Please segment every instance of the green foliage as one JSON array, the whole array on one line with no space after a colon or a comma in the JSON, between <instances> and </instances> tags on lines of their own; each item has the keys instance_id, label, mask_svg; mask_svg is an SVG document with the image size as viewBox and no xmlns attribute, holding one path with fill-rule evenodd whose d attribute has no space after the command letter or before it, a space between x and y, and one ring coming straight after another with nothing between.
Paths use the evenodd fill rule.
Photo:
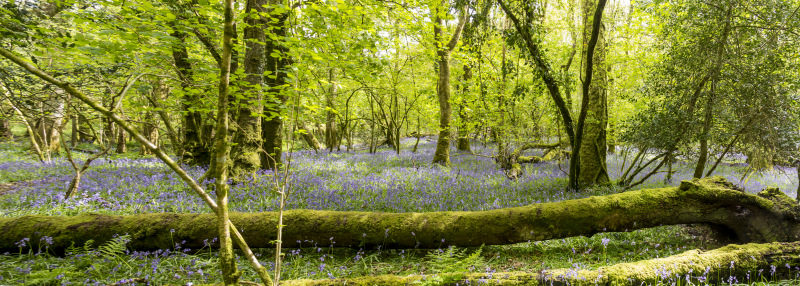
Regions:
<instances>
[{"instance_id":1,"label":"green foliage","mask_svg":"<svg viewBox=\"0 0 800 286\"><path fill-rule=\"evenodd\" d=\"M449 246L445 251L439 250L431 252L425 257L431 262L430 269L438 273L459 273L480 271L484 269L488 262L481 256L483 246L470 254L468 254L466 249L459 249L453 246Z\"/></svg>"},{"instance_id":2,"label":"green foliage","mask_svg":"<svg viewBox=\"0 0 800 286\"><path fill-rule=\"evenodd\" d=\"M779 0L762 1L751 7L745 8L732 1L721 1L719 6L693 1L672 0L668 1L644 1L637 5L655 25L652 29L656 42L654 46L661 53L660 61L652 63L643 84L643 96L648 102L647 107L625 124L624 140L641 148L676 149L691 154L696 142L705 137L722 147L741 134L736 151L747 154L756 148L786 155L796 152L798 117L797 77L796 46L786 44L798 40L795 34L780 31L764 32L763 27L772 27L785 21L796 24L790 15L795 11L793 1ZM709 123L703 115L710 107L713 115ZM757 19L752 18L752 13L771 16ZM709 135L702 135L704 125L709 125Z\"/></svg>"},{"instance_id":3,"label":"green foliage","mask_svg":"<svg viewBox=\"0 0 800 286\"><path fill-rule=\"evenodd\" d=\"M104 258L109 259L117 260L124 263L124 261L120 256L126 253L126 249L125 245L130 241L130 235L124 235L116 237L102 245L98 247L98 250Z\"/></svg>"}]
</instances>

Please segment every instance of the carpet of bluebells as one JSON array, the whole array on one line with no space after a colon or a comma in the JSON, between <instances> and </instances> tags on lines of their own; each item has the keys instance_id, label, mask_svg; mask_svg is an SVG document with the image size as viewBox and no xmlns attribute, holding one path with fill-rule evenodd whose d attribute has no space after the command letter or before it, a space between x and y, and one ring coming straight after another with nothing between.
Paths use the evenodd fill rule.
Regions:
<instances>
[{"instance_id":1,"label":"carpet of bluebells","mask_svg":"<svg viewBox=\"0 0 800 286\"><path fill-rule=\"evenodd\" d=\"M515 181L510 181L489 157L456 154L451 160L452 168L447 169L433 166L430 162L435 145L431 142L421 142L419 151L414 153L406 147L399 155L392 150L381 150L374 154L364 153L298 151L292 154L290 181L292 192L287 203L287 209L309 209L347 211L354 210L393 212L478 211L579 198L606 194L615 190L602 189L579 192L565 191L567 165L563 162L550 162L525 165L525 174ZM67 161L58 158L46 163L20 159L18 152L0 151L0 182L23 182L14 192L0 197L0 215L5 216L19 216L29 214L70 215L86 212L129 214L145 212L210 212L209 208L170 170L156 158L117 158L96 160L84 175L78 195L66 201L63 196L74 172ZM273 189L270 172L265 172L256 180L245 181L232 186L230 194L231 210L241 212L275 211L278 199ZM721 175L750 192L757 192L768 186L777 186L791 197L795 197L797 178L794 168L775 167L772 171L757 173L740 182L741 164L722 164L713 175ZM692 177L691 164L679 164L675 168L671 185ZM612 178L619 177L624 156L609 156L608 167ZM663 187L665 172L655 175L637 188ZM475 153L489 155L494 151L493 147L482 148L479 144ZM205 169L186 167L195 178L200 177Z\"/></svg>"},{"instance_id":2,"label":"carpet of bluebells","mask_svg":"<svg viewBox=\"0 0 800 286\"><path fill-rule=\"evenodd\" d=\"M509 180L490 157L497 147L475 144L472 149L480 156L452 153L450 169L430 164L436 142L423 139L417 152L411 152L414 140L405 139L400 154L388 149L379 149L377 153L355 152L299 151L291 153L290 174L291 191L287 205L287 209L354 210L391 212L476 211L572 199L618 192L617 188L600 188L579 192L565 191L567 163L557 161L524 165L524 174L516 181ZM382 274L402 275L451 271L536 271L546 268L592 269L608 264L668 256L690 249L717 246L697 238L703 233L680 225L625 233L615 233L506 246L491 246L475 249L358 251L347 249L311 248L288 250L284 267L284 279L311 278L320 279ZM37 214L68 216L89 212L116 214L167 212L205 213L210 211L177 176L157 159L116 155L96 160L84 175L78 195L65 201L64 193L73 175L72 167L64 159L56 158L46 163L38 162L23 152L25 143L0 142L0 184L10 186L0 190L0 216L9 217ZM150 252L131 252L110 256L99 251L96 245L78 246L67 256L59 257L48 254L47 239L40 241L20 241L20 252L0 255L0 284L83 285L103 285L122 282L133 284L136 277L153 285L211 283L219 281L216 254L209 249L195 250L182 249L179 241L174 248ZM742 177L746 165L735 156L722 164L715 172L751 192L757 192L767 186L776 186L794 198L797 187L797 174L793 168L780 167ZM272 173L264 172L255 179L238 183L231 187L230 207L234 212L275 211L278 199L271 184ZM674 167L673 180L665 182L665 173L658 173L636 189L677 185L681 180L691 178L693 163L678 163ZM617 178L623 170L624 155L609 155L608 169L612 178ZM272 249L257 250L266 265L271 265ZM206 170L198 167L185 167L196 179ZM453 258L471 259L465 269L450 269L455 265L463 265ZM257 279L245 266L243 279L253 281ZM466 254L481 251L479 257Z\"/></svg>"}]
</instances>

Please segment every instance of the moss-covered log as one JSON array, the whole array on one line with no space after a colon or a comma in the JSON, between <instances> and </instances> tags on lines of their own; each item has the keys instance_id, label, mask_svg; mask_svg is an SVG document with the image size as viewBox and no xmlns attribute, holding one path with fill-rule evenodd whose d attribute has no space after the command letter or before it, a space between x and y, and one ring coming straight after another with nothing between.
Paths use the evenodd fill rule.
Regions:
<instances>
[{"instance_id":1,"label":"moss-covered log","mask_svg":"<svg viewBox=\"0 0 800 286\"><path fill-rule=\"evenodd\" d=\"M437 248L452 245L464 247L485 245L498 245L579 236L588 236L601 232L619 232L665 225L701 223L710 225L737 242L799 241L798 204L777 189L768 189L756 195L747 194L719 177L682 182L680 187L641 190L606 196L476 212L383 213L375 212L347 212L304 210L286 211L283 245L290 248L308 245L365 248ZM74 243L79 246L91 238L98 244L118 234L130 234L132 239L129 245L132 249L172 248L176 242L186 241L184 247L198 249L215 237L215 217L211 214L182 214L161 213L125 216L90 214L68 217L28 216L13 218L0 218L0 251L18 252L15 243L27 237L34 243L44 236L52 237L54 242L51 248L62 249ZM269 247L276 238L277 213L231 213L231 221L241 229L250 247Z\"/></svg>"},{"instance_id":2,"label":"moss-covered log","mask_svg":"<svg viewBox=\"0 0 800 286\"><path fill-rule=\"evenodd\" d=\"M317 280L300 280L284 281L281 285L292 286L357 285L458 285L508 285L611 285L616 286L639 285L688 285L687 280L696 285L707 283L714 285L727 284L733 276L741 283L760 281L773 281L784 278L793 278L797 271L796 267L800 264L800 242L759 244L731 245L718 249L705 252L692 250L670 257L612 265L594 270L572 269L557 269L538 272L453 273L426 275L397 276L389 275L362 277L351 279Z\"/></svg>"}]
</instances>

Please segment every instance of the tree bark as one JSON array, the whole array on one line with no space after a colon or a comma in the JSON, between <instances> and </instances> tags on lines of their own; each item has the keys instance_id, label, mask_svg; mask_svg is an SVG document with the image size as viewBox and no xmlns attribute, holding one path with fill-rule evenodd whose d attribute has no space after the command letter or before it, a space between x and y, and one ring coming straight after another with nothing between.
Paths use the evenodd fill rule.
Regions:
<instances>
[{"instance_id":1,"label":"tree bark","mask_svg":"<svg viewBox=\"0 0 800 286\"><path fill-rule=\"evenodd\" d=\"M443 41L444 20L440 14L445 13L447 5L445 1L441 1L435 10L434 39L437 50L438 77L437 92L440 111L439 126L439 134L437 142L437 146L434 154L433 163L445 166L450 166L449 150L450 148L450 128L452 116L452 108L450 102L450 71L449 62L451 53L458 41L466 21L466 11L462 11L456 29L449 42L445 43Z\"/></svg>"},{"instance_id":2,"label":"tree bark","mask_svg":"<svg viewBox=\"0 0 800 286\"><path fill-rule=\"evenodd\" d=\"M319 142L314 135L314 134L306 125L304 121L298 121L298 129L301 129L305 131L305 132L300 133L303 139L314 151L318 151L321 147Z\"/></svg>"},{"instance_id":3,"label":"tree bark","mask_svg":"<svg viewBox=\"0 0 800 286\"><path fill-rule=\"evenodd\" d=\"M44 152L60 153L61 143L59 133L63 126L65 110L65 104L63 99L59 97L55 97L42 103L42 117L36 122L35 131L38 136L34 136Z\"/></svg>"},{"instance_id":4,"label":"tree bark","mask_svg":"<svg viewBox=\"0 0 800 286\"><path fill-rule=\"evenodd\" d=\"M2 118L4 119L0 119L0 138L12 138L11 127L10 123L10 119L6 118Z\"/></svg>"},{"instance_id":5,"label":"tree bark","mask_svg":"<svg viewBox=\"0 0 800 286\"><path fill-rule=\"evenodd\" d=\"M96 139L89 124L91 124L84 114L77 114L78 129L79 135L78 140L82 142L91 142L96 140Z\"/></svg>"},{"instance_id":6,"label":"tree bark","mask_svg":"<svg viewBox=\"0 0 800 286\"><path fill-rule=\"evenodd\" d=\"M740 282L755 281L775 281L787 278L792 279L796 273L782 265L786 263L797 265L796 259L791 258L800 254L800 242L782 243L732 245L709 251L690 250L680 254L662 258L612 265L593 270L559 269L550 269L537 272L506 272L448 273L421 275L398 276L392 275L368 276L349 279L319 280L308 280L304 279L285 281L281 285L292 286L337 285L407 285L423 284L436 278L447 281L446 285L556 285L560 286L573 285L599 286L648 285L684 285L687 274L693 285L724 285L729 283L728 278L734 275ZM772 274L771 266L780 265Z\"/></svg>"},{"instance_id":7,"label":"tree bark","mask_svg":"<svg viewBox=\"0 0 800 286\"><path fill-rule=\"evenodd\" d=\"M193 77L192 65L189 60L189 56L185 42L186 34L177 28L170 35L178 39L179 43L173 47L172 55L177 69L178 77L181 79L180 84L185 94L182 103L182 109L183 137L181 149L182 150L181 161L191 165L205 165L210 163L211 155L210 147L203 139L203 123L202 112L194 110L193 107L200 98L188 90L192 87Z\"/></svg>"},{"instance_id":8,"label":"tree bark","mask_svg":"<svg viewBox=\"0 0 800 286\"><path fill-rule=\"evenodd\" d=\"M224 285L237 285L241 273L237 268L230 229L232 224L229 219L228 200L229 187L228 182L228 158L230 154L230 145L228 141L229 119L229 88L231 71L230 67L232 46L234 31L234 11L233 0L226 0L224 8L224 30L223 39L222 62L220 70L217 118L213 165L208 167L214 169L215 189L217 206L216 219L216 224L209 223L216 226L216 231L209 230L209 233L215 233L219 239L219 261Z\"/></svg>"},{"instance_id":9,"label":"tree bark","mask_svg":"<svg viewBox=\"0 0 800 286\"><path fill-rule=\"evenodd\" d=\"M599 23L599 30L593 30L592 15L597 9L596 0L585 0L583 4L584 18L584 41L588 43L594 35L597 39L591 61L584 61L587 65L584 69L589 69L588 64L594 65L590 70L593 75L584 79L590 81L588 94L588 98L584 97L587 107L586 121L583 127L579 158L580 170L578 177L578 186L587 186L599 184L605 184L609 182L609 178L606 166L607 142L606 128L608 121L607 98L607 70L604 65L606 52L605 41L605 31L603 23ZM588 50L583 50L584 57L588 54ZM599 15L595 13L595 17L600 17ZM596 23L601 20L597 18ZM588 87L584 83L584 88ZM588 45L587 49L592 47Z\"/></svg>"},{"instance_id":10,"label":"tree bark","mask_svg":"<svg viewBox=\"0 0 800 286\"><path fill-rule=\"evenodd\" d=\"M155 117L151 110L146 110L144 117L144 121L142 124L142 135L149 141L154 143L158 141L159 134L158 133L157 122ZM140 155L152 155L152 152L146 148L141 148Z\"/></svg>"},{"instance_id":11,"label":"tree bark","mask_svg":"<svg viewBox=\"0 0 800 286\"><path fill-rule=\"evenodd\" d=\"M281 115L282 111L281 107L286 101L286 91L288 68L292 62L287 47L283 45L282 40L286 35L287 31L285 20L289 16L289 12L284 12L276 15L274 14L270 17L278 18L278 21L270 21L270 27L265 29L271 31L272 35L267 37L265 44L266 62L266 69L269 73L265 80L270 89L265 95L264 117L262 117L262 128L263 150L260 154L261 168L270 170L278 168L281 164L283 139L281 133L283 122ZM271 0L269 2L272 6L282 3L276 0Z\"/></svg>"},{"instance_id":12,"label":"tree bark","mask_svg":"<svg viewBox=\"0 0 800 286\"><path fill-rule=\"evenodd\" d=\"M464 74L463 79L465 84L462 88L462 100L458 104L458 114L459 118L458 135L456 146L458 151L466 153L472 153L470 142L470 137L469 116L467 113L467 104L464 100L468 91L468 87L469 77L471 77L471 70L469 66L465 64L463 68L464 68Z\"/></svg>"},{"instance_id":13,"label":"tree bark","mask_svg":"<svg viewBox=\"0 0 800 286\"><path fill-rule=\"evenodd\" d=\"M254 175L261 168L260 149L262 145L262 129L261 114L263 113L262 94L266 56L266 50L264 46L267 37L264 32L270 20L265 15L269 0L247 0L245 11L249 14L245 17L244 40L246 50L244 58L245 85L240 87L240 92L244 95L244 99L240 100L238 107L238 115L235 120L237 124L233 137L233 146L231 150L231 158L233 165L230 171L231 178L239 178Z\"/></svg>"},{"instance_id":14,"label":"tree bark","mask_svg":"<svg viewBox=\"0 0 800 286\"><path fill-rule=\"evenodd\" d=\"M325 138L325 144L329 151L333 151L334 147L338 146L337 142L336 119L335 107L334 104L337 87L336 83L334 82L335 78L335 71L332 67L329 71L329 76L330 88L325 98L326 106Z\"/></svg>"},{"instance_id":15,"label":"tree bark","mask_svg":"<svg viewBox=\"0 0 800 286\"><path fill-rule=\"evenodd\" d=\"M593 65L595 48L600 37L602 24L601 23L606 0L599 0L597 4L593 18L592 25L591 35L586 48L586 62L585 75L582 90L582 98L581 109L575 131L575 137L572 146L572 157L570 158L569 189L578 190L584 186L581 173L584 162L581 161L581 152L587 152L581 150L585 134L591 136L595 133L600 133L599 130L589 130L590 132L585 132L587 118L590 108L593 114L600 112L597 104L590 104L592 101L590 89L594 70ZM602 144L605 146L605 136L604 134L605 126L603 126ZM587 160L600 160L596 158L588 158ZM588 168L597 167L592 165L587 165ZM605 149L603 149L603 159L605 156ZM591 117L588 123L593 124ZM603 161L600 167L605 168ZM595 170L589 169L588 171L594 173ZM597 173L599 177L603 173ZM586 142L590 144L596 142Z\"/></svg>"},{"instance_id":16,"label":"tree bark","mask_svg":"<svg viewBox=\"0 0 800 286\"><path fill-rule=\"evenodd\" d=\"M115 150L117 154L123 154L127 152L127 142L126 133L123 129L119 128L117 131L117 135L116 148Z\"/></svg>"},{"instance_id":17,"label":"tree bark","mask_svg":"<svg viewBox=\"0 0 800 286\"><path fill-rule=\"evenodd\" d=\"M471 117L466 111L468 105L467 100L469 89L473 75L473 69L474 63L470 60L463 65L463 69L462 96L458 106L459 112L459 117L460 125L458 129L457 150L461 152L472 153L469 135L475 129L470 123ZM467 20L472 19L469 23L465 23L463 30L463 38L464 46L468 55L474 58L476 51L480 49L481 40L478 36L478 31L480 27L486 20L492 5L492 1L486 1L481 10L477 11L479 13L472 16L468 16Z\"/></svg>"},{"instance_id":18,"label":"tree bark","mask_svg":"<svg viewBox=\"0 0 800 286\"><path fill-rule=\"evenodd\" d=\"M170 92L170 88L162 78L151 82L152 88L149 95L147 96L152 107L156 109L156 113L164 111L158 107L158 103L167 97ZM154 143L158 142L159 138L158 121L155 116L154 111L147 109L144 114L144 119L142 125L142 135L149 141ZM152 152L146 148L140 148L140 155L152 155ZM165 114L164 113L162 120L165 124L169 124ZM175 146L177 139L175 138L169 138L174 142L170 142Z\"/></svg>"},{"instance_id":19,"label":"tree bark","mask_svg":"<svg viewBox=\"0 0 800 286\"><path fill-rule=\"evenodd\" d=\"M521 164L530 163L537 163L554 159L560 159L559 154L554 154L550 151L558 150L561 145L567 143L555 143L551 144L535 143L527 143L511 152L502 152L497 155L496 160L507 177L512 180L517 180L522 173L522 168ZM531 156L533 157L522 156L523 152L530 149L548 149L545 153L545 157Z\"/></svg>"},{"instance_id":20,"label":"tree bark","mask_svg":"<svg viewBox=\"0 0 800 286\"><path fill-rule=\"evenodd\" d=\"M712 85L712 91L707 100L705 110L704 121L700 142L699 157L695 168L693 178L702 178L708 158L708 136L709 138L713 117L714 92L713 91L716 84L715 81ZM725 156L723 154L719 156Z\"/></svg>"},{"instance_id":21,"label":"tree bark","mask_svg":"<svg viewBox=\"0 0 800 286\"><path fill-rule=\"evenodd\" d=\"M80 118L76 115L72 115L70 119L72 120L71 123L70 147L76 147L78 142L79 134L79 122L78 118Z\"/></svg>"},{"instance_id":22,"label":"tree bark","mask_svg":"<svg viewBox=\"0 0 800 286\"><path fill-rule=\"evenodd\" d=\"M800 205L777 189L768 189L756 195L747 194L718 176L700 180L683 181L679 187L632 191L613 195L550 203L533 204L528 206L473 212L386 213L291 210L284 213L285 228L282 240L284 247L293 248L304 246L296 241L314 241L318 247L331 246L361 248L437 248L450 246L471 247L508 244L580 236L590 236L597 233L630 231L664 225L689 224L707 224L718 230L722 236L737 242L797 241L800 237ZM0 218L0 251L19 251L14 243L26 237L38 242L37 235L54 237L54 244L49 248L62 250L74 243L79 246L91 238L101 244L117 234L129 233L133 237L129 247L134 250L171 248L174 241L186 241L185 247L196 249L204 248L204 240L210 241L217 235L215 224L216 216L212 214L181 214L159 213L125 216L86 214L70 217L41 216L37 215L14 218ZM247 231L243 235L250 247L270 248L278 230L274 226L278 213L230 213L230 221Z\"/></svg>"}]
</instances>

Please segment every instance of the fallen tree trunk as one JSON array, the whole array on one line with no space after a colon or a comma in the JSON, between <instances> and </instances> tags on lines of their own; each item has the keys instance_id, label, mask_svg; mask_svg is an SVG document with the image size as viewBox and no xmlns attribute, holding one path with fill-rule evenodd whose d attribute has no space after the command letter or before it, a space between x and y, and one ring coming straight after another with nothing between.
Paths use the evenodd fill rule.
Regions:
<instances>
[{"instance_id":1,"label":"fallen tree trunk","mask_svg":"<svg viewBox=\"0 0 800 286\"><path fill-rule=\"evenodd\" d=\"M794 279L798 271L795 267L800 264L800 242L786 243L731 245L706 252L693 250L669 257L612 265L594 270L572 269L556 269L537 272L450 273L402 276L388 275L361 277L350 279L312 280L297 280L283 281L281 285L292 286L353 285L413 285L419 283L425 285L574 285L607 285L611 286L644 285L707 285L719 285L731 283L744 283L760 281L773 281L790 278Z\"/></svg>"},{"instance_id":2,"label":"fallen tree trunk","mask_svg":"<svg viewBox=\"0 0 800 286\"><path fill-rule=\"evenodd\" d=\"M708 224L734 242L786 242L799 240L798 205L795 201L776 189L768 189L756 195L747 194L722 178L715 177L699 180L683 181L679 187L641 190L606 196L476 212L382 213L376 212L348 212L305 210L291 210L284 213L284 247L293 248L307 245L364 248L439 248L451 245L463 247L510 244L578 236L589 236L601 232L619 232L675 224ZM13 218L0 218L0 252L19 252L15 243L27 237L32 243L45 236L53 237L52 250L63 249L73 244L80 245L91 239L97 244L111 239L114 235L131 234L129 248L139 250L172 248L175 242L185 241L184 248L199 249L216 236L214 214L187 214L158 213L126 216L89 214L70 217L28 216ZM249 245L256 248L270 247L276 238L277 213L231 213L231 221L240 228Z\"/></svg>"},{"instance_id":3,"label":"fallen tree trunk","mask_svg":"<svg viewBox=\"0 0 800 286\"><path fill-rule=\"evenodd\" d=\"M496 160L509 179L514 180L518 179L523 174L521 164L532 163L538 163L555 159L562 159L557 156L558 152L556 152L560 146L568 143L566 142L561 142L559 143L527 143L511 152L502 152L506 154L499 154L496 156ZM545 157L531 156L532 157L522 156L522 153L531 149L545 149Z\"/></svg>"}]
</instances>

